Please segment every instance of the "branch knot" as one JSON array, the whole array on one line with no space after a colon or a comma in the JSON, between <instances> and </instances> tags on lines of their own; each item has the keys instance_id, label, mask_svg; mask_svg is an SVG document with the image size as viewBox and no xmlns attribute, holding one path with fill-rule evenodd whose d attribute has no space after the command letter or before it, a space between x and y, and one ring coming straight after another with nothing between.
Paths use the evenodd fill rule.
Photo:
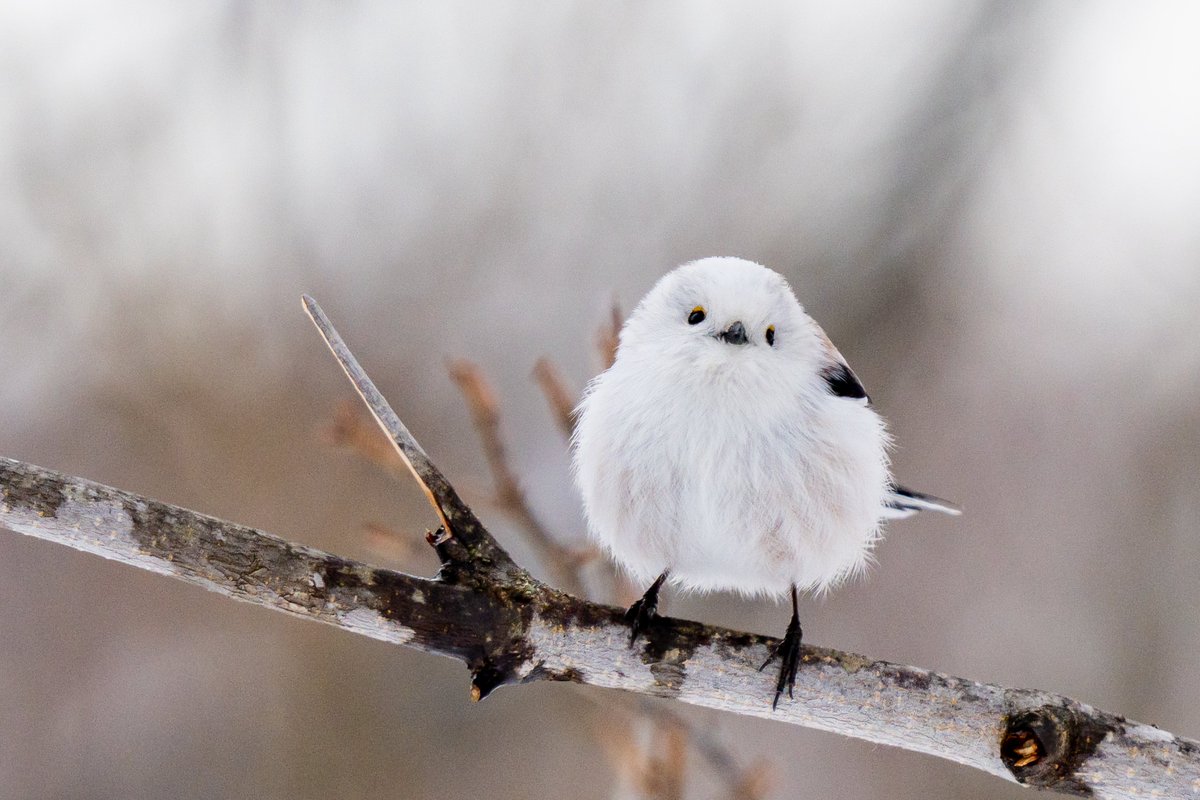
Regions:
<instances>
[{"instance_id":1,"label":"branch knot","mask_svg":"<svg viewBox=\"0 0 1200 800\"><path fill-rule=\"evenodd\" d=\"M1000 744L1001 759L1017 781L1024 784L1082 796L1092 796L1092 789L1078 777L1081 766L1095 753L1098 746L1109 733L1118 731L1123 720L1112 715L1096 713L1084 714L1072 706L1050 703L1008 716Z\"/></svg>"}]
</instances>

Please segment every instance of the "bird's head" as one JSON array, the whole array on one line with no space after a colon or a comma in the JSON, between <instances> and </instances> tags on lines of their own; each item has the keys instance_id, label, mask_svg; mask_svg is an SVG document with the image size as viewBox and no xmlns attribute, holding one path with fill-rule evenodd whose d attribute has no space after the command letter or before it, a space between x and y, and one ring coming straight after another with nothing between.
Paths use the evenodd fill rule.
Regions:
<instances>
[{"instance_id":1,"label":"bird's head","mask_svg":"<svg viewBox=\"0 0 1200 800\"><path fill-rule=\"evenodd\" d=\"M749 378L756 374L780 376L800 372L810 364L815 371L823 346L821 330L807 317L783 276L754 262L728 257L712 257L685 264L664 276L639 304L622 330L618 360L628 356L639 361L658 362L672 374L694 374L707 379L721 375Z\"/></svg>"}]
</instances>

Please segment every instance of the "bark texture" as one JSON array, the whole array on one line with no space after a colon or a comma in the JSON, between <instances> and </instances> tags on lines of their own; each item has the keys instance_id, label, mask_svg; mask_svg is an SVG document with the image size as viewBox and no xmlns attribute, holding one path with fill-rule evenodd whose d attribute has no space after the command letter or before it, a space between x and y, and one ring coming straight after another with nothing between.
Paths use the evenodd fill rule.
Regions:
<instances>
[{"instance_id":1,"label":"bark texture","mask_svg":"<svg viewBox=\"0 0 1200 800\"><path fill-rule=\"evenodd\" d=\"M621 609L583 601L535 581L522 571L479 569L456 564L447 543L438 546L446 564L436 578L426 579L349 560L239 525L17 461L0 458L0 522L4 527L205 587L223 595L338 626L363 635L458 659L471 669L473 695L483 697L500 685L546 680L566 680L680 700L695 705L808 726L939 756L1009 779L1072 794L1102 797L1200 797L1200 744L1057 695L985 684L824 648L805 646L794 700L770 711L774 675L757 671L776 639L663 617L632 650Z\"/></svg>"}]
</instances>

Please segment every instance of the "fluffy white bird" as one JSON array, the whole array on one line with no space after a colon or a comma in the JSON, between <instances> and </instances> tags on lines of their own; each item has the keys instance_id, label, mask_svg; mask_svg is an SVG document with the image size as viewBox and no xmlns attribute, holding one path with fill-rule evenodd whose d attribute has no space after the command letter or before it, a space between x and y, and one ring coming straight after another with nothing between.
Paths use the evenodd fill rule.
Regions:
<instances>
[{"instance_id":1,"label":"fluffy white bird","mask_svg":"<svg viewBox=\"0 0 1200 800\"><path fill-rule=\"evenodd\" d=\"M681 266L663 277L639 304L622 329L615 364L591 383L579 408L573 451L573 466L592 536L637 580L651 584L644 597L630 608L631 645L655 616L659 590L666 580L690 590L725 590L753 596L791 593L793 615L783 642L763 667L777 656L783 661L773 704L794 685L802 638L796 591L823 592L863 570L880 535L881 520L926 510L959 513L945 501L901 488L892 482L888 466L888 435L859 380L819 326L805 312L782 276L766 267L736 258L707 258Z\"/></svg>"}]
</instances>

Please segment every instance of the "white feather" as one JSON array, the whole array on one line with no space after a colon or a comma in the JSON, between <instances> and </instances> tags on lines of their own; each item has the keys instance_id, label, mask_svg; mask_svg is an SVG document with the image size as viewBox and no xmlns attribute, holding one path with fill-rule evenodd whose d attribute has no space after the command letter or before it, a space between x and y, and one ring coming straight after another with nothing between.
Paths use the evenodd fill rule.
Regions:
<instances>
[{"instance_id":1,"label":"white feather","mask_svg":"<svg viewBox=\"0 0 1200 800\"><path fill-rule=\"evenodd\" d=\"M885 425L870 406L833 394L820 373L837 354L779 274L759 265L735 258L709 258L682 266L662 278L637 307L622 330L615 364L590 384L578 412L573 463L591 534L633 577L646 584L668 568L672 582L692 590L728 590L750 595L779 594L793 586L822 592L863 569L877 540L890 483ZM748 344L728 344L717 335L739 321L750 336ZM699 305L708 315L702 323L690 326L687 316ZM766 329L775 326L775 346L766 343Z\"/></svg>"}]
</instances>

